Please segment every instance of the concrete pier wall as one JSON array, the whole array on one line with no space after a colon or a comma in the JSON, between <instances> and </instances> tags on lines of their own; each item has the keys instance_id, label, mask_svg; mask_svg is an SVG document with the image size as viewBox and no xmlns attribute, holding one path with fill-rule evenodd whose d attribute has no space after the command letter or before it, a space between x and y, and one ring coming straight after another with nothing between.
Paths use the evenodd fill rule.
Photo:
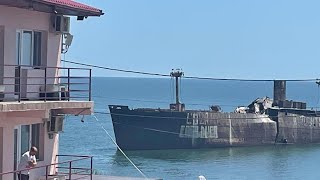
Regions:
<instances>
[{"instance_id":1,"label":"concrete pier wall","mask_svg":"<svg viewBox=\"0 0 320 180\"><path fill-rule=\"evenodd\" d=\"M193 139L192 146L195 147L235 146L259 145L268 144L274 144L276 137L277 131L277 127L276 122L272 120L266 115L252 114L228 113L195 112L189 113L188 114L186 125L181 125L180 133L180 137L189 138Z\"/></svg>"},{"instance_id":2,"label":"concrete pier wall","mask_svg":"<svg viewBox=\"0 0 320 180\"><path fill-rule=\"evenodd\" d=\"M280 112L278 116L279 130L279 134L277 140L277 141L281 141L282 139L286 139L288 143L295 143L299 144L312 143L319 143L320 141L320 117L307 117L302 115L292 114L289 113L285 114L284 112Z\"/></svg>"}]
</instances>

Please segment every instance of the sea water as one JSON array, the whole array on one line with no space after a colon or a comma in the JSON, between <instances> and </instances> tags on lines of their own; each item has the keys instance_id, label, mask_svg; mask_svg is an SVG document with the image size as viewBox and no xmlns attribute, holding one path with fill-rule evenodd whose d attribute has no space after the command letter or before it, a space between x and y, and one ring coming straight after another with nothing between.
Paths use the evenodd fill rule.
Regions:
<instances>
[{"instance_id":1,"label":"sea water","mask_svg":"<svg viewBox=\"0 0 320 180\"><path fill-rule=\"evenodd\" d=\"M149 177L156 177L166 179L197 179L200 174L208 179L320 179L320 145L314 144L312 145L277 145L254 147L219 148L213 149L132 151L125 152L132 161ZM112 123L107 106L111 104L128 105L132 108L144 107L159 108L168 108L170 103L174 102L174 87L173 80L169 78L116 78L94 77L92 84L92 94L95 105L95 114L100 123L90 116L84 116L84 122L81 122L81 116L68 116L65 121L64 132L60 134L60 154L67 154L90 155L94 156L94 165L95 173L100 174L119 176L128 176L143 177L119 151L101 127L102 124L114 139ZM186 104L186 109L207 110L212 105L220 105L224 112L232 111L238 106L246 106L259 97L267 96L273 98L273 82L246 82L224 81L198 80L182 79L181 84L181 101ZM315 82L287 82L287 99L307 102L308 107L316 108L319 104L319 88Z\"/></svg>"}]
</instances>

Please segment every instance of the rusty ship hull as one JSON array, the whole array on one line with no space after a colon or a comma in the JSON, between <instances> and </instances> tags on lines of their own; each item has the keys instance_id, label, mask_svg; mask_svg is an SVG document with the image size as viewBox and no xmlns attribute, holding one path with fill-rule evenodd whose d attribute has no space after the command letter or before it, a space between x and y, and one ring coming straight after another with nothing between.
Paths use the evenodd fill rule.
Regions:
<instances>
[{"instance_id":1,"label":"rusty ship hull","mask_svg":"<svg viewBox=\"0 0 320 180\"><path fill-rule=\"evenodd\" d=\"M184 74L180 71L176 71L170 74L176 79L176 104L170 104L170 109L155 109L145 108L131 109L127 106L117 105L109 105L110 112L113 124L116 140L119 146L124 150L142 150L175 149L210 148L221 147L244 146L267 145L282 143L298 144L311 143L320 143L320 113L306 108L306 103L286 99L286 81L282 80L274 80L274 98L265 97L254 100L250 105L237 107L234 112L222 113L220 106L211 106L211 110L206 111L192 110L185 110L185 105L180 103L179 98L179 83L178 79Z\"/></svg>"},{"instance_id":2,"label":"rusty ship hull","mask_svg":"<svg viewBox=\"0 0 320 180\"><path fill-rule=\"evenodd\" d=\"M116 140L119 146L124 150L148 150L171 149L184 149L207 148L224 147L243 146L270 145L278 143L295 143L299 144L310 143L320 143L320 121L316 111L288 109L269 109L267 114L263 114L248 113L244 114L234 113L226 113L203 111L189 111L179 112L167 110L155 109L129 109L128 106L110 105L109 107L112 119Z\"/></svg>"}]
</instances>

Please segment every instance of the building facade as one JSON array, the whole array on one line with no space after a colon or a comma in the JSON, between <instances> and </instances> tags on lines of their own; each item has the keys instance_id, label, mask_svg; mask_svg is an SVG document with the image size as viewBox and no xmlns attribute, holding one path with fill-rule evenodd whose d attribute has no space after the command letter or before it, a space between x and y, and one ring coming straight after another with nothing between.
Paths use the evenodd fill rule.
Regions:
<instances>
[{"instance_id":1,"label":"building facade","mask_svg":"<svg viewBox=\"0 0 320 180\"><path fill-rule=\"evenodd\" d=\"M38 162L38 166L56 163L59 159L55 156L58 154L59 136L58 132L62 130L64 115L84 115L93 113L93 103L91 100L91 69L69 68L60 68L61 54L67 50L72 41L72 36L70 32L70 17L75 18L81 21L85 19L89 16L99 16L103 15L101 10L70 0L2 0L0 3L0 173L8 172L16 170L22 154L31 148L31 146L37 146L39 150L37 156ZM39 168L33 170L30 174L30 179L38 179L38 177L45 174L45 169ZM16 175L12 174L7 174L0 177L0 180L17 179ZM55 169L51 166L49 173L54 175Z\"/></svg>"}]
</instances>

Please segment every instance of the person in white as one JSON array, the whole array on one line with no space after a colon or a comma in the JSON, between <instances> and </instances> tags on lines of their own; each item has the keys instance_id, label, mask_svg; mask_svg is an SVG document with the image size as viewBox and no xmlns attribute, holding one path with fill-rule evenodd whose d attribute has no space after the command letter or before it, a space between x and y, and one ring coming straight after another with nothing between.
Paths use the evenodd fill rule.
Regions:
<instances>
[{"instance_id":1,"label":"person in white","mask_svg":"<svg viewBox=\"0 0 320 180\"><path fill-rule=\"evenodd\" d=\"M20 171L18 174L18 179L21 180L29 180L29 170L24 170L26 169L35 167L37 163L36 161L36 157L35 156L38 150L37 149L35 146L32 146L29 151L25 152L22 156L20 162L18 166L18 170ZM25 171L22 171L23 170Z\"/></svg>"}]
</instances>

